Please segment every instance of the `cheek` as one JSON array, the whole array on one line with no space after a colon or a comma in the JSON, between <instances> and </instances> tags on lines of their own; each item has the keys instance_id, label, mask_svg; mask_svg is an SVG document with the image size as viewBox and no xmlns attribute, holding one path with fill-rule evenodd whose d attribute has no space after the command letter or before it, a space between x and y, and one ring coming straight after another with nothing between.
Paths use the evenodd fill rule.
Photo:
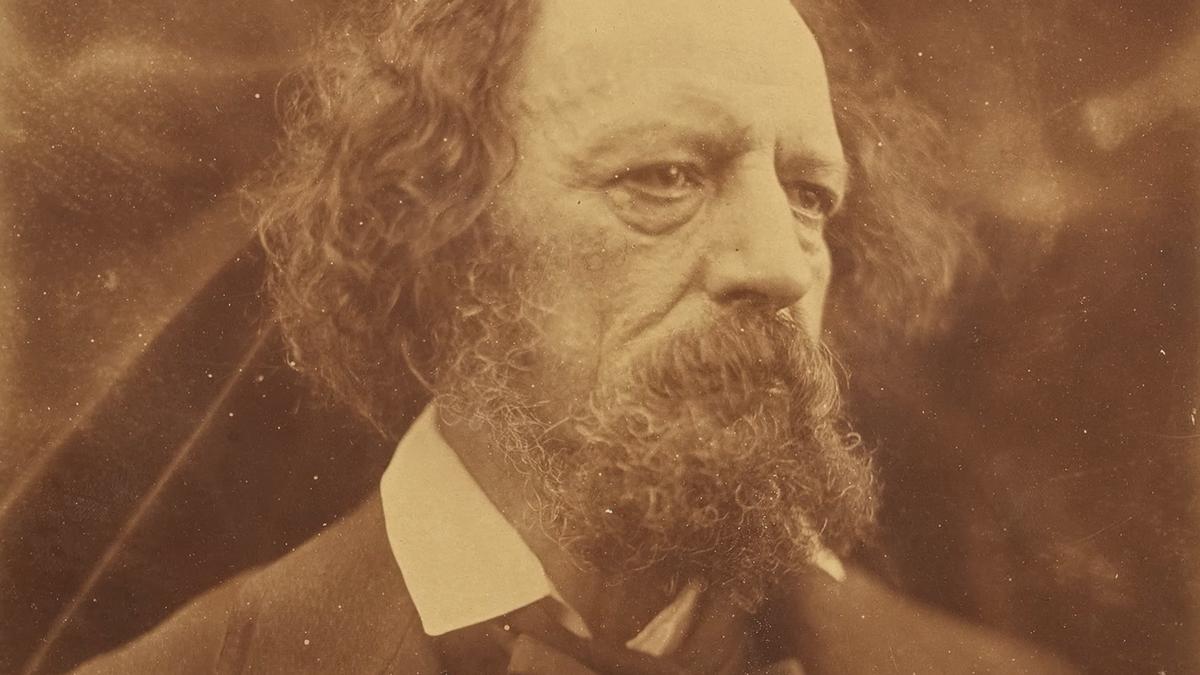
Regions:
<instances>
[{"instance_id":1,"label":"cheek","mask_svg":"<svg viewBox=\"0 0 1200 675\"><path fill-rule=\"evenodd\" d=\"M642 241L618 234L601 237L585 237L559 248L559 254L546 257L550 312L545 328L545 343L553 361L549 366L560 373L594 382L610 369L617 368L646 340L652 342L673 325L695 323L680 315L681 299L688 287L695 253L662 240Z\"/></svg>"},{"instance_id":2,"label":"cheek","mask_svg":"<svg viewBox=\"0 0 1200 675\"><path fill-rule=\"evenodd\" d=\"M831 257L827 247L822 247L821 259L814 267L814 280L811 290L800 300L801 319L810 338L815 341L820 338L823 322L823 315L832 274L832 268Z\"/></svg>"},{"instance_id":3,"label":"cheek","mask_svg":"<svg viewBox=\"0 0 1200 675\"><path fill-rule=\"evenodd\" d=\"M550 313L547 335L557 349L597 355L606 335L638 294L633 285L636 277L631 262L637 254L623 242L598 236L579 236L574 241L560 242L554 247L555 253L544 258L548 308Z\"/></svg>"},{"instance_id":4,"label":"cheek","mask_svg":"<svg viewBox=\"0 0 1200 675\"><path fill-rule=\"evenodd\" d=\"M536 302L546 310L544 324L540 326L547 377L595 377L599 370L607 368L630 337L669 313L692 272L697 255L695 243L683 234L651 238L635 232L616 217L603 194L573 187L525 165L512 176L495 215L523 250L533 251L531 288L536 289Z\"/></svg>"},{"instance_id":5,"label":"cheek","mask_svg":"<svg viewBox=\"0 0 1200 675\"><path fill-rule=\"evenodd\" d=\"M590 378L597 367L604 330L610 314L611 285L607 278L612 268L612 261L601 252L605 249L585 237L571 241L552 237L543 240L535 252L538 271L531 284L535 291L537 304L542 308L540 325L542 362L537 366L547 380L575 381Z\"/></svg>"}]
</instances>

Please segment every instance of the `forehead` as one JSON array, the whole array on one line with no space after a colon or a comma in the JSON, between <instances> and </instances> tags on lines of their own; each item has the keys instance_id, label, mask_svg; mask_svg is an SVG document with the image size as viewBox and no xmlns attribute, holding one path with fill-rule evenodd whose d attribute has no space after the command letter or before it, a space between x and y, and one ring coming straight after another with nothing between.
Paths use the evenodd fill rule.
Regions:
<instances>
[{"instance_id":1,"label":"forehead","mask_svg":"<svg viewBox=\"0 0 1200 675\"><path fill-rule=\"evenodd\" d=\"M840 155L821 54L813 35L788 0L541 0L538 20L530 38L515 92L522 107L535 113L554 113L556 118L577 127L607 127L640 119L654 125L656 117L691 117L700 125L719 119L739 128L753 128L765 136L803 138L810 144L825 144L828 155Z\"/></svg>"},{"instance_id":2,"label":"forehead","mask_svg":"<svg viewBox=\"0 0 1200 675\"><path fill-rule=\"evenodd\" d=\"M530 45L530 57L544 66L566 66L597 58L607 65L682 67L703 66L714 70L714 75L734 76L761 83L771 83L780 75L807 75L812 65L820 65L820 53L810 31L788 0L564 0L541 0L539 21Z\"/></svg>"}]
</instances>

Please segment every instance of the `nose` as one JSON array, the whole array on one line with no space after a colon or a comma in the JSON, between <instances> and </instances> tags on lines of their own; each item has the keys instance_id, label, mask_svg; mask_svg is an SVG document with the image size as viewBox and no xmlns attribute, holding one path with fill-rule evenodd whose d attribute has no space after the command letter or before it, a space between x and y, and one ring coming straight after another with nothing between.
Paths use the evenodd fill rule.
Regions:
<instances>
[{"instance_id":1,"label":"nose","mask_svg":"<svg viewBox=\"0 0 1200 675\"><path fill-rule=\"evenodd\" d=\"M729 187L728 193L717 205L704 277L705 290L714 301L721 304L748 301L778 309L793 306L808 295L825 287L829 265L828 252L821 232L815 225L797 220L773 169L748 175Z\"/></svg>"}]
</instances>

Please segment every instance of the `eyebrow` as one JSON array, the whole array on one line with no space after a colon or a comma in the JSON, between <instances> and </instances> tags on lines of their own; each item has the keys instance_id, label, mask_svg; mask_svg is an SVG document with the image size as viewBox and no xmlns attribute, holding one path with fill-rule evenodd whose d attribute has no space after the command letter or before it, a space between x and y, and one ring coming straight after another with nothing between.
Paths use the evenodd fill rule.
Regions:
<instances>
[{"instance_id":1,"label":"eyebrow","mask_svg":"<svg viewBox=\"0 0 1200 675\"><path fill-rule=\"evenodd\" d=\"M827 183L838 191L839 197L843 198L850 188L851 178L851 172L848 162L844 159L833 160L810 152L789 152L777 144L776 149L777 165L784 173L793 174L799 174L816 177Z\"/></svg>"},{"instance_id":2,"label":"eyebrow","mask_svg":"<svg viewBox=\"0 0 1200 675\"><path fill-rule=\"evenodd\" d=\"M579 169L588 169L607 155L626 152L631 148L644 148L650 143L679 144L714 164L721 164L747 152L754 147L750 125L743 123L723 107L700 95L684 93L680 98L687 112L642 117L625 123L618 121L602 137L585 142L577 149L572 164ZM774 150L778 169L782 172L812 176L831 187L843 198L849 187L850 168L842 157L832 158L805 147L787 148L784 141L777 141Z\"/></svg>"},{"instance_id":3,"label":"eyebrow","mask_svg":"<svg viewBox=\"0 0 1200 675\"><path fill-rule=\"evenodd\" d=\"M734 122L727 114L723 120L704 116L687 114L645 119L616 126L602 137L582 146L581 159L598 157L624 151L632 147L642 147L649 142L682 143L695 152L713 159L729 158L748 151L752 144L748 127Z\"/></svg>"}]
</instances>

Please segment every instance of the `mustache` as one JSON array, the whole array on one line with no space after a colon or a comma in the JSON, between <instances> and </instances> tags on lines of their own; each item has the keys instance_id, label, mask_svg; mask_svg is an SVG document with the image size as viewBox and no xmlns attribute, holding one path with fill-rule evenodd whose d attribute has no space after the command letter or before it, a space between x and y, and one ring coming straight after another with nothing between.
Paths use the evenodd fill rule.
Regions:
<instances>
[{"instance_id":1,"label":"mustache","mask_svg":"<svg viewBox=\"0 0 1200 675\"><path fill-rule=\"evenodd\" d=\"M833 434L831 426L842 423L843 402L836 363L828 347L810 338L803 326L789 315L766 311L743 311L727 314L705 325L674 333L596 388L584 401L571 407L566 424L550 427L542 441L568 441L560 445L577 449L594 445L639 447L650 453L654 448L671 445L704 448L739 436L751 427L755 439L775 438L775 443L803 453L808 446L806 439ZM725 447L722 453L736 453L753 445L741 441Z\"/></svg>"},{"instance_id":2,"label":"mustache","mask_svg":"<svg viewBox=\"0 0 1200 675\"><path fill-rule=\"evenodd\" d=\"M822 342L813 340L800 322L789 312L746 308L730 312L704 325L678 331L630 363L614 384L598 386L595 397L609 402L626 398L632 391L659 403L698 401L710 402L713 397L742 402L779 396L789 397L793 405L815 419L825 418L837 411L834 402L840 398L837 363L830 349Z\"/></svg>"}]
</instances>

